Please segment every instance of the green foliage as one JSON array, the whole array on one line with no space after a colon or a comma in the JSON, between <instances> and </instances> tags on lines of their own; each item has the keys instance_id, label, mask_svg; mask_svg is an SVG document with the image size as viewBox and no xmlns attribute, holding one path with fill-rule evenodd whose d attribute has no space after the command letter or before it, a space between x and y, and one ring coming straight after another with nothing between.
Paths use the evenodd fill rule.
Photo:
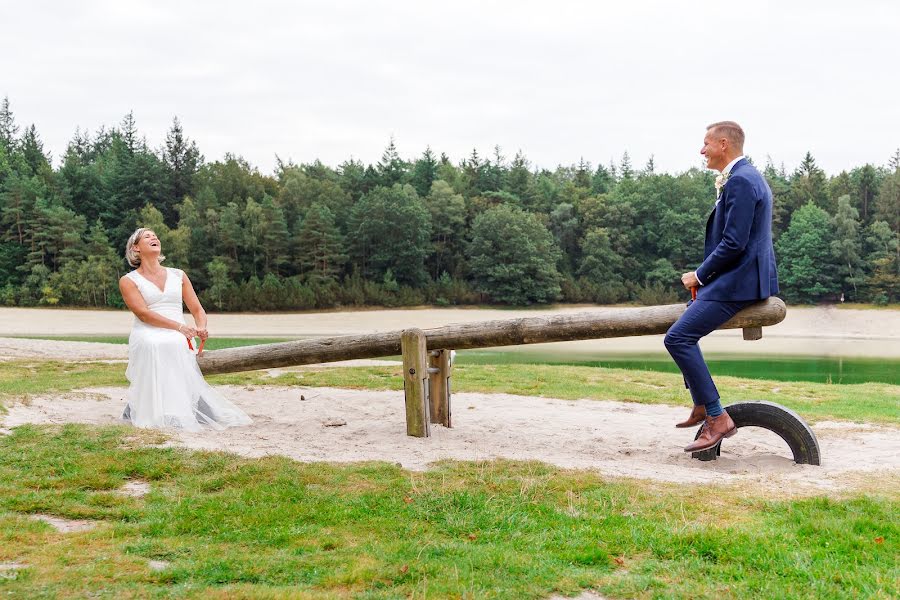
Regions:
<instances>
[{"instance_id":1,"label":"green foliage","mask_svg":"<svg viewBox=\"0 0 900 600\"><path fill-rule=\"evenodd\" d=\"M622 275L622 258L613 250L607 229L598 227L588 231L584 239L583 248L583 257L578 273L589 281L594 291L589 295L591 301L607 304L616 302L624 298L627 292Z\"/></svg>"},{"instance_id":2,"label":"green foliage","mask_svg":"<svg viewBox=\"0 0 900 600\"><path fill-rule=\"evenodd\" d=\"M559 251L548 231L535 216L519 208L502 205L482 213L476 218L472 230L472 241L469 247L470 273L477 289L495 302L514 304L547 303L556 299L560 292L560 276L556 268Z\"/></svg>"},{"instance_id":3,"label":"green foliage","mask_svg":"<svg viewBox=\"0 0 900 600\"><path fill-rule=\"evenodd\" d=\"M828 242L831 236L832 224L828 214L822 209L810 202L794 213L790 226L777 242L777 255L779 259L779 279L784 282L784 295L790 301L795 302L812 303L834 295L838 290L834 263L831 262L832 252Z\"/></svg>"},{"instance_id":4,"label":"green foliage","mask_svg":"<svg viewBox=\"0 0 900 600\"><path fill-rule=\"evenodd\" d=\"M858 217L859 213L851 204L850 195L843 195L838 200L838 209L833 221L833 231L834 239L831 243L832 254L838 267L839 282L842 290L848 292L849 299L855 299L858 293L858 285L862 283L863 277L862 242Z\"/></svg>"},{"instance_id":5,"label":"green foliage","mask_svg":"<svg viewBox=\"0 0 900 600\"><path fill-rule=\"evenodd\" d=\"M347 258L343 237L337 227L333 213L325 204L315 203L310 208L297 233L295 240L298 261L302 271L311 278L320 282L337 282Z\"/></svg>"},{"instance_id":6,"label":"green foliage","mask_svg":"<svg viewBox=\"0 0 900 600\"><path fill-rule=\"evenodd\" d=\"M350 244L354 258L364 274L374 279L382 279L389 268L399 283L420 287L428 279L424 264L425 259L429 252L431 229L429 212L412 186L395 184L390 188L378 186L358 202L353 209L350 222Z\"/></svg>"},{"instance_id":7,"label":"green foliage","mask_svg":"<svg viewBox=\"0 0 900 600\"><path fill-rule=\"evenodd\" d=\"M432 246L429 268L432 278L437 278L441 273L448 272L459 273L464 259L464 239L466 220L466 205L463 196L454 192L451 186L445 181L438 179L432 183L426 202L431 218Z\"/></svg>"},{"instance_id":8,"label":"green foliage","mask_svg":"<svg viewBox=\"0 0 900 600\"><path fill-rule=\"evenodd\" d=\"M639 171L626 151L615 164L593 166L585 160L551 170L535 168L521 150L508 160L498 146L487 156L475 149L458 163L428 147L414 162L403 159L393 138L375 165L350 158L334 169L317 161L299 165L279 160L275 173L266 176L235 154L208 164L176 118L158 150L150 148L130 113L115 127L91 133L76 130L57 169L53 168L35 127L18 127L7 98L0 107L0 301L9 305L122 305L115 285L100 282L122 272L122 244L138 224L156 229L170 265L187 270L201 297L220 310L259 310L257 299L274 309L323 308L374 303L394 306L416 303L462 304L489 300L499 302L666 302L682 294L678 274L695 268L702 261L704 226L714 199L713 174L696 168L676 175L658 173L651 157ZM768 162L764 172L774 194L773 234L779 243L783 294L789 299L810 302L836 299L840 293L858 302L891 302L900 296L900 158L890 157L887 168L864 165L828 178L808 153L793 174ZM474 225L497 208L516 209L529 217L534 238L514 251L516 263L503 278L498 257L473 259L469 251L475 238L488 239ZM804 244L811 224L803 221L782 245L781 238L808 202L814 202L831 221L825 229L817 219L815 239ZM538 281L532 292L521 275L531 268ZM100 227L107 242L95 242Z\"/></svg>"}]
</instances>

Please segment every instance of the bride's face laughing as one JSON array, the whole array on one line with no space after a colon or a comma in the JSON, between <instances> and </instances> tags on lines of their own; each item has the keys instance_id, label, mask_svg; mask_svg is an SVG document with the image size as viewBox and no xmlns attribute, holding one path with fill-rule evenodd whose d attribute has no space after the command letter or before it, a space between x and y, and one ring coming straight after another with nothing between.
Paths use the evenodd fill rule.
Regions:
<instances>
[{"instance_id":1,"label":"bride's face laughing","mask_svg":"<svg viewBox=\"0 0 900 600\"><path fill-rule=\"evenodd\" d=\"M161 252L161 245L159 240L155 233L151 230L146 230L141 236L136 245L136 249L143 260L154 258L158 259Z\"/></svg>"}]
</instances>

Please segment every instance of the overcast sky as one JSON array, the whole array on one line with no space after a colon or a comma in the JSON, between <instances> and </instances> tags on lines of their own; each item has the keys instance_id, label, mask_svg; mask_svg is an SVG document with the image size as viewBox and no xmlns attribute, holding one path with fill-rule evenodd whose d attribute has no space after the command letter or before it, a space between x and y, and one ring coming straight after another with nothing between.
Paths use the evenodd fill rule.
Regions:
<instances>
[{"instance_id":1,"label":"overcast sky","mask_svg":"<svg viewBox=\"0 0 900 600\"><path fill-rule=\"evenodd\" d=\"M476 147L483 156L499 144L509 158L520 148L534 164L550 168L580 160L607 163L627 150L638 168L653 154L657 170L677 172L697 165L705 125L715 120L736 119L747 131L746 151L761 165L768 157L792 171L808 149L830 175L868 162L882 166L900 144L900 3L892 1L601 2L529 1L360 2L178 1L0 1L0 96L8 96L19 125L35 123L47 149L59 158L77 126L91 130L116 124L132 109L139 128L154 148L160 146L175 114L210 162L231 151L270 173L278 156L301 163L318 159L335 166L351 155L366 162L376 162L393 134L402 157L415 158L428 145L458 161Z\"/></svg>"}]
</instances>

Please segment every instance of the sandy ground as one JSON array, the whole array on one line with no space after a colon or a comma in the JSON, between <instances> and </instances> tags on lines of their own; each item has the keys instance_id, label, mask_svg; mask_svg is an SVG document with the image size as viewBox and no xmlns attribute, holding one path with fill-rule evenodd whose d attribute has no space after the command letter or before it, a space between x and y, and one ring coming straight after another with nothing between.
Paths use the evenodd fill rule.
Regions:
<instances>
[{"instance_id":1,"label":"sandy ground","mask_svg":"<svg viewBox=\"0 0 900 600\"><path fill-rule=\"evenodd\" d=\"M499 458L542 461L567 468L587 469L608 475L684 483L735 482L787 494L838 490L885 481L894 486L900 476L900 428L848 423L817 423L813 428L818 437L823 458L823 466L794 465L785 442L769 431L747 428L723 445L723 454L717 461L704 463L692 459L680 449L692 439L694 431L679 431L672 426L686 415L689 408L589 400L576 401L497 394L453 394L453 429L435 425L430 439L406 437L403 393L286 387L225 387L221 390L254 418L254 425L220 432L206 431L196 434L173 431L171 444L198 449L225 450L247 456L283 455L302 461L389 461L410 469L424 469L443 459L484 460ZM125 388L110 388L75 392L53 397L36 397L9 405L8 415L0 415L0 435L23 423L118 423L124 404ZM128 349L125 345L0 338L0 358L125 361ZM893 326L894 311L832 311L819 309L795 312L803 318L826 315L854 323L853 336L881 332L883 337L900 334ZM346 361L343 365L396 364L388 360ZM400 324L386 317L382 329L391 329ZM348 325L335 322L335 333L347 333ZM372 313L350 313L351 320L367 315L371 324ZM108 319L119 313L90 313ZM880 325L861 325L871 319L880 319ZM816 333L828 334L831 329L823 325ZM868 338L868 343L881 346L883 341ZM74 311L39 311L42 315ZM272 315L245 317L265 320ZM470 311L446 311L457 316Z\"/></svg>"},{"instance_id":2,"label":"sandy ground","mask_svg":"<svg viewBox=\"0 0 900 600\"><path fill-rule=\"evenodd\" d=\"M724 482L743 483L783 494L837 491L888 475L895 478L900 472L900 429L863 424L824 422L814 425L824 459L822 466L795 465L785 443L772 432L746 427L724 444L721 458L706 463L691 459L681 448L693 438L693 431L675 430L673 425L685 416L689 408L589 400L565 400L497 394L458 393L452 397L453 429L433 425L432 437L426 439L406 437L403 393L320 388L223 386L220 390L253 417L253 425L219 432L210 430L197 433L171 431L171 444L197 449L223 450L250 457L282 455L301 461L353 462L375 460L396 463L413 470L427 469L431 463L446 459L469 460L509 459L542 461L567 468L585 469L609 475L682 483ZM126 389L104 387L53 397L35 397L26 404L13 404L0 424L5 430L27 423L120 423Z\"/></svg>"},{"instance_id":3,"label":"sandy ground","mask_svg":"<svg viewBox=\"0 0 900 600\"><path fill-rule=\"evenodd\" d=\"M863 310L822 307L809 308L790 306L784 322L765 329L762 341L743 342L740 330L716 331L702 342L705 353L751 353L788 355L857 356L900 358L900 310ZM300 337L362 334L416 327L425 329L455 323L602 310L596 307L584 306L534 310L468 309L417 309L275 314L215 314L210 317L209 330L214 337ZM51 309L0 308L0 336L77 335L128 335L133 318L129 312ZM663 352L662 336L637 337L544 344L515 347L520 351L545 351L557 349L588 354L607 354ZM0 345L0 356L6 354Z\"/></svg>"}]
</instances>

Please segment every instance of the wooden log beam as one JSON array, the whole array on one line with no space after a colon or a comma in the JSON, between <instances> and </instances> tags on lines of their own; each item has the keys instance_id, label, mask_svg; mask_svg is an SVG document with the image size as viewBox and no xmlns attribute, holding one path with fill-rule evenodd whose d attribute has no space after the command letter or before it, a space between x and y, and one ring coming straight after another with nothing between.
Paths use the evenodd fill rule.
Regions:
<instances>
[{"instance_id":1,"label":"wooden log beam","mask_svg":"<svg viewBox=\"0 0 900 600\"><path fill-rule=\"evenodd\" d=\"M553 342L664 334L687 308L682 304L638 308L604 308L587 312L457 324L424 330L428 349L466 349ZM322 338L252 346L204 352L198 359L199 366L205 375L290 366L401 355L401 330L371 334ZM757 328L778 324L786 317L786 306L780 298L772 297L744 309L724 325L720 329Z\"/></svg>"}]
</instances>

